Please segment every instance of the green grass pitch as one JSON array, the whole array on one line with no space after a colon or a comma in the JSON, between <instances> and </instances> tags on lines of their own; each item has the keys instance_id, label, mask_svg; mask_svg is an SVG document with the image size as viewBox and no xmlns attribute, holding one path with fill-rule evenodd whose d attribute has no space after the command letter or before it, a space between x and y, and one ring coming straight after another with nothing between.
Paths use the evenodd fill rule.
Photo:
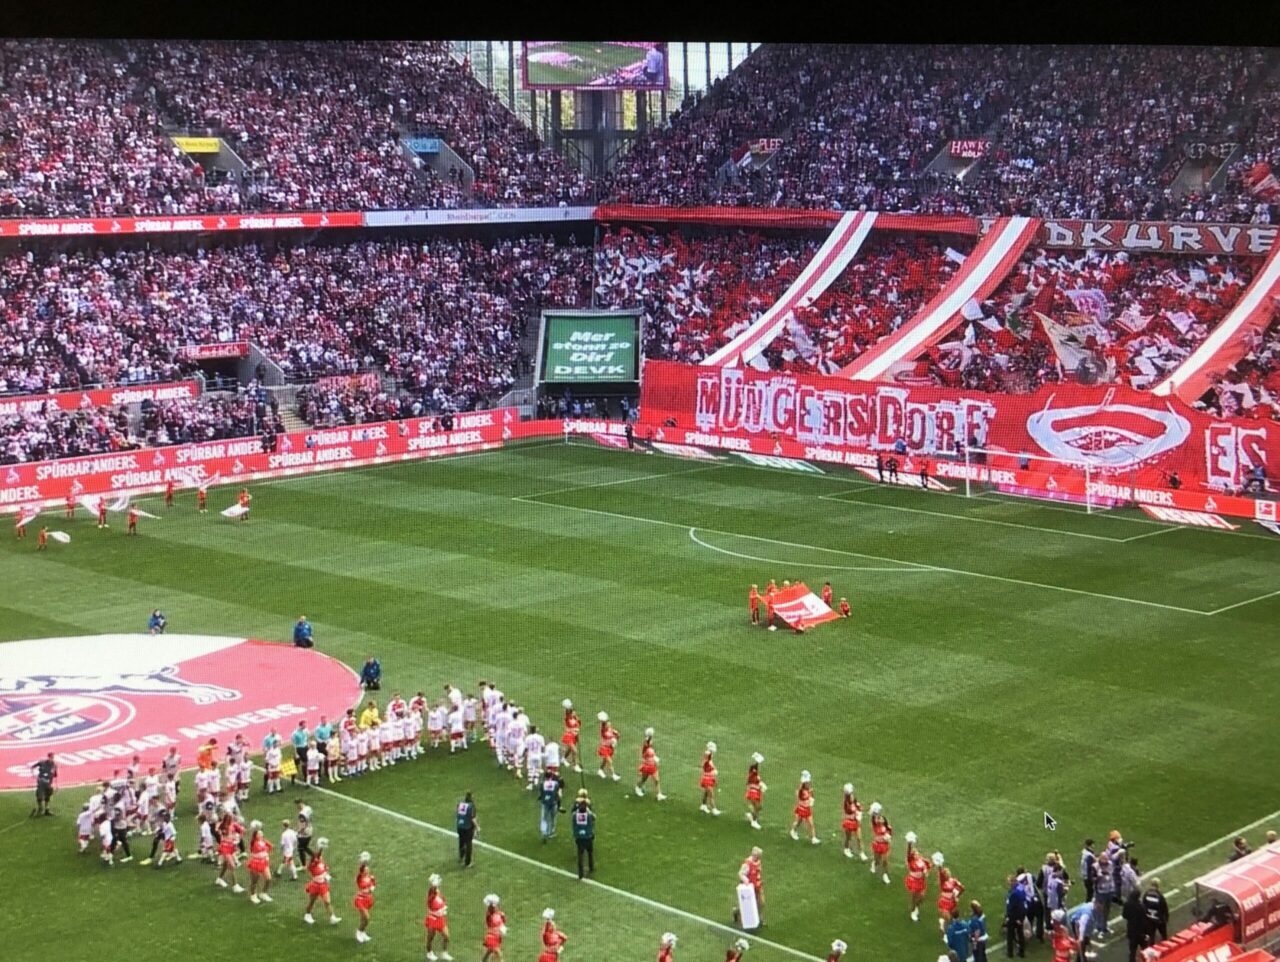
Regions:
<instances>
[{"instance_id":1,"label":"green grass pitch","mask_svg":"<svg viewBox=\"0 0 1280 962\"><path fill-rule=\"evenodd\" d=\"M527 79L530 84L543 86L558 85L569 87L586 86L597 78L605 76L613 71L643 61L646 52L643 48L609 42L566 41L537 48L534 53L558 52L578 58L576 62L563 66L529 61Z\"/></svg>"},{"instance_id":2,"label":"green grass pitch","mask_svg":"<svg viewBox=\"0 0 1280 962\"><path fill-rule=\"evenodd\" d=\"M1278 545L1268 537L1163 527L1131 513L1091 515L1060 506L882 488L854 474L799 475L726 463L712 465L555 442L450 460L341 472L254 486L254 520L238 525L216 515L235 495L217 488L203 517L185 495L133 539L80 518L69 526L73 542L37 556L32 539L0 543L0 639L144 630L150 608L164 608L172 631L285 639L299 612L313 619L319 648L357 667L369 653L382 658L388 694L493 679L558 736L561 698L572 697L584 717L586 755L594 756L594 713L606 708L623 731L620 786L586 777L599 813L597 885L569 879L574 847L564 831L547 845L538 840L536 803L481 750L453 759L439 753L312 796L320 833L330 837L341 926L303 926L301 884L277 883L275 904L255 906L212 885L213 870L192 861L157 872L133 863L108 870L75 851L72 817L88 791L68 788L55 798L56 819L30 819L27 793L0 795L0 885L6 893L5 958L95 962L127 952L137 962L206 957L238 947L272 958L421 960L422 902L428 873L443 874L457 959L480 959L482 896L498 892L508 913L507 960L535 959L542 908L555 906L572 962L652 959L662 931L678 933L680 962L723 959L738 864L755 843L764 847L767 923L752 962L823 956L834 937L850 942L852 959L933 960L939 952L932 883L920 924L909 922L900 860L903 832L916 831L926 852L940 850L997 927L1006 873L1057 845L1073 871L1082 837L1122 827L1146 869L1179 859L1161 874L1167 891L1223 859L1225 843L1186 860L1181 856L1271 812L1280 753L1275 624ZM747 627L746 587L773 577L832 582L854 605L854 617L799 636ZM839 786L853 780L863 804L881 800L898 833L893 884L887 887L839 851ZM448 834L454 802L468 788L477 794L484 847L470 871L458 869ZM356 946L350 884L360 849L371 850L380 887L368 946ZM655 727L668 802L628 797L641 730ZM820 847L787 838L793 791L801 768L814 773ZM698 758L707 739L719 743L722 818L698 812ZM743 819L742 780L752 751L765 754L765 829L755 833ZM255 793L245 812L270 827L291 810L292 793L272 800ZM184 852L194 846L189 780L179 823ZM1057 833L1043 829L1045 809L1057 818Z\"/></svg>"}]
</instances>

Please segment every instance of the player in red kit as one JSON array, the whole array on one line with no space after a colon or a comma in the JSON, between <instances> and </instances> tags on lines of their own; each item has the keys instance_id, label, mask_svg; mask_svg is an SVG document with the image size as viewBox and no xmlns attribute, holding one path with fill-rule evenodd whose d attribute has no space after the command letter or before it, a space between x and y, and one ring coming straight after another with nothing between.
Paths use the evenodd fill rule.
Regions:
<instances>
[{"instance_id":1,"label":"player in red kit","mask_svg":"<svg viewBox=\"0 0 1280 962\"><path fill-rule=\"evenodd\" d=\"M199 513L207 513L207 489L202 487L197 489L197 508Z\"/></svg>"},{"instance_id":2,"label":"player in red kit","mask_svg":"<svg viewBox=\"0 0 1280 962\"><path fill-rule=\"evenodd\" d=\"M484 953L482 957L482 962L487 962L492 958L498 962L502 962L501 946L507 929L505 915L499 907L500 900L497 895L491 894L484 897L485 912L485 934L483 940Z\"/></svg>"},{"instance_id":3,"label":"player in red kit","mask_svg":"<svg viewBox=\"0 0 1280 962\"><path fill-rule=\"evenodd\" d=\"M240 520L247 522L249 518L250 508L250 504L252 497L246 488L242 488L239 493L237 501L243 512L240 516Z\"/></svg>"},{"instance_id":4,"label":"player in red kit","mask_svg":"<svg viewBox=\"0 0 1280 962\"><path fill-rule=\"evenodd\" d=\"M65 518L69 520L75 519L74 518L76 503L74 495L68 494L65 499Z\"/></svg>"},{"instance_id":5,"label":"player in red kit","mask_svg":"<svg viewBox=\"0 0 1280 962\"><path fill-rule=\"evenodd\" d=\"M761 779L759 767L764 761L764 756L759 753L753 753L752 762L747 773L745 799L749 807L746 817L754 829L761 829L759 818L762 806L763 794L768 789Z\"/></svg>"},{"instance_id":6,"label":"player in red kit","mask_svg":"<svg viewBox=\"0 0 1280 962\"><path fill-rule=\"evenodd\" d=\"M135 507L130 506L127 516L127 534L137 536L138 511Z\"/></svg>"},{"instance_id":7,"label":"player in red kit","mask_svg":"<svg viewBox=\"0 0 1280 962\"><path fill-rule=\"evenodd\" d=\"M846 618L850 617L851 613L851 608L846 598L842 597L840 600L838 611L841 617Z\"/></svg>"},{"instance_id":8,"label":"player in red kit","mask_svg":"<svg viewBox=\"0 0 1280 962\"><path fill-rule=\"evenodd\" d=\"M1054 911L1051 918L1053 923L1052 948L1054 953L1053 962L1072 962L1076 959L1079 946L1078 940L1073 937L1066 924L1066 915L1062 908Z\"/></svg>"},{"instance_id":9,"label":"player in red kit","mask_svg":"<svg viewBox=\"0 0 1280 962\"><path fill-rule=\"evenodd\" d=\"M600 744L597 750L597 754L600 759L599 776L603 778L610 778L614 781L619 781L621 777L614 769L613 760L620 734L618 730L613 727L606 712L600 711L597 716L600 723Z\"/></svg>"},{"instance_id":10,"label":"player in red kit","mask_svg":"<svg viewBox=\"0 0 1280 962\"><path fill-rule=\"evenodd\" d=\"M795 818L789 834L793 840L800 840L797 830L802 824L807 827L811 843L815 845L821 843L816 834L812 816L813 812L814 797L811 785L811 774L807 771L802 771L800 784L797 790L794 811Z\"/></svg>"},{"instance_id":11,"label":"player in red kit","mask_svg":"<svg viewBox=\"0 0 1280 962\"><path fill-rule=\"evenodd\" d=\"M872 838L872 857L871 873L881 872L883 881L886 885L890 883L888 871L889 860L892 838L892 827L882 812L882 805L875 801L870 807Z\"/></svg>"},{"instance_id":12,"label":"player in red kit","mask_svg":"<svg viewBox=\"0 0 1280 962\"><path fill-rule=\"evenodd\" d=\"M372 940L367 933L370 916L374 903L374 892L376 885L376 880L369 869L370 853L362 852L359 857L359 865L355 882L356 894L353 900L353 906L357 911L359 918L356 940L361 944Z\"/></svg>"},{"instance_id":13,"label":"player in red kit","mask_svg":"<svg viewBox=\"0 0 1280 962\"><path fill-rule=\"evenodd\" d=\"M674 953L674 948L678 940L676 934L668 932L663 934L660 941L660 946L657 958L657 962L674 962L675 958Z\"/></svg>"},{"instance_id":14,"label":"player in red kit","mask_svg":"<svg viewBox=\"0 0 1280 962\"><path fill-rule=\"evenodd\" d=\"M765 594L765 598L766 624L769 630L777 630L774 621L775 614L774 601L776 590L771 591L767 590Z\"/></svg>"},{"instance_id":15,"label":"player in red kit","mask_svg":"<svg viewBox=\"0 0 1280 962\"><path fill-rule=\"evenodd\" d=\"M321 902L330 913L330 924L338 924L341 920L334 912L331 900L330 887L331 878L325 858L325 852L329 846L328 838L319 838L316 843L316 849L307 865L307 869L310 879L304 888L308 896L308 900L303 919L306 924L314 924L312 909L317 901Z\"/></svg>"},{"instance_id":16,"label":"player in red kit","mask_svg":"<svg viewBox=\"0 0 1280 962\"><path fill-rule=\"evenodd\" d=\"M250 883L249 890L251 903L256 904L274 901L269 894L271 883L270 854L274 845L262 834L262 823L254 820L250 824L249 857L247 863Z\"/></svg>"},{"instance_id":17,"label":"player in red kit","mask_svg":"<svg viewBox=\"0 0 1280 962\"><path fill-rule=\"evenodd\" d=\"M656 793L657 801L663 801L668 797L662 792L660 779L659 766L660 760L653 745L654 730L648 727L645 731L645 738L640 750L640 759L638 767L638 780L634 790L638 797L643 797L645 783L652 778Z\"/></svg>"},{"instance_id":18,"label":"player in red kit","mask_svg":"<svg viewBox=\"0 0 1280 962\"><path fill-rule=\"evenodd\" d=\"M173 480L169 480L166 485L164 496L164 503L166 508L172 508L174 501L175 484Z\"/></svg>"},{"instance_id":19,"label":"player in red kit","mask_svg":"<svg viewBox=\"0 0 1280 962\"><path fill-rule=\"evenodd\" d=\"M760 596L757 585L751 584L749 591L748 600L749 604L750 624L755 625L760 625Z\"/></svg>"},{"instance_id":20,"label":"player in red kit","mask_svg":"<svg viewBox=\"0 0 1280 962\"><path fill-rule=\"evenodd\" d=\"M864 850L860 832L860 823L862 815L862 808L856 797L854 786L850 783L844 784L842 828L844 835L844 855L848 858L852 858L854 854L850 842L856 840L858 856L863 862L867 861L867 856Z\"/></svg>"},{"instance_id":21,"label":"player in red kit","mask_svg":"<svg viewBox=\"0 0 1280 962\"><path fill-rule=\"evenodd\" d=\"M702 762L702 770L700 780L700 787L702 791L702 802L699 809L703 812L718 817L721 813L717 806L716 793L718 774L714 761L714 756L718 746L713 742L708 741Z\"/></svg>"},{"instance_id":22,"label":"player in red kit","mask_svg":"<svg viewBox=\"0 0 1280 962\"><path fill-rule=\"evenodd\" d=\"M48 534L48 530L47 526L42 526L38 534L37 550L42 551L47 549Z\"/></svg>"},{"instance_id":23,"label":"player in red kit","mask_svg":"<svg viewBox=\"0 0 1280 962\"><path fill-rule=\"evenodd\" d=\"M15 525L15 536L17 540L23 540L26 536L26 522L20 513Z\"/></svg>"},{"instance_id":24,"label":"player in red kit","mask_svg":"<svg viewBox=\"0 0 1280 962\"><path fill-rule=\"evenodd\" d=\"M821 594L822 600L829 608L833 607L833 590L829 581L824 583Z\"/></svg>"},{"instance_id":25,"label":"player in red kit","mask_svg":"<svg viewBox=\"0 0 1280 962\"><path fill-rule=\"evenodd\" d=\"M557 927L554 921L555 913L553 909L547 907L542 914L544 924L542 932L542 949L538 957L538 962L557 962L567 939L566 935Z\"/></svg>"},{"instance_id":26,"label":"player in red kit","mask_svg":"<svg viewBox=\"0 0 1280 962\"><path fill-rule=\"evenodd\" d=\"M100 497L97 501L97 528L102 529L108 527L107 520L107 506L105 498Z\"/></svg>"},{"instance_id":27,"label":"player in red kit","mask_svg":"<svg viewBox=\"0 0 1280 962\"><path fill-rule=\"evenodd\" d=\"M561 703L564 710L563 732L561 739L561 744L563 748L563 762L566 766L571 765L575 773L582 773L579 748L581 721L574 708L571 700L566 699Z\"/></svg>"},{"instance_id":28,"label":"player in red kit","mask_svg":"<svg viewBox=\"0 0 1280 962\"><path fill-rule=\"evenodd\" d=\"M450 940L447 915L447 903L440 891L441 877L436 873L429 877L429 886L426 896L426 915L424 922L426 933L426 959L430 962L436 962L438 958L444 962L453 962L448 950ZM438 935L443 943L441 953L438 957L434 950L434 943Z\"/></svg>"},{"instance_id":29,"label":"player in red kit","mask_svg":"<svg viewBox=\"0 0 1280 962\"><path fill-rule=\"evenodd\" d=\"M907 846L905 859L906 869L905 886L909 894L910 916L913 922L919 922L919 908L924 899L927 890L928 874L931 870L930 861L916 849L917 835L913 832L909 832L905 835Z\"/></svg>"},{"instance_id":30,"label":"player in red kit","mask_svg":"<svg viewBox=\"0 0 1280 962\"><path fill-rule=\"evenodd\" d=\"M939 897L936 904L939 911L939 927L945 934L945 928L951 917L951 913L958 909L958 898L964 893L965 888L951 873L945 865L945 860L941 852L935 852L931 858L938 870Z\"/></svg>"}]
</instances>

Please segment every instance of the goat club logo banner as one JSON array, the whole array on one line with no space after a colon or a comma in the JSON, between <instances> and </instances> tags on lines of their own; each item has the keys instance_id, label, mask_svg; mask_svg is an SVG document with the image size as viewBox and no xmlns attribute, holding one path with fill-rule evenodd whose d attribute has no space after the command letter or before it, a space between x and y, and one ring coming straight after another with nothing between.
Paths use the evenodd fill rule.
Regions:
<instances>
[{"instance_id":1,"label":"goat club logo banner","mask_svg":"<svg viewBox=\"0 0 1280 962\"><path fill-rule=\"evenodd\" d=\"M185 768L194 765L196 749L213 737L222 748L238 733L245 736L255 751L272 726L286 739L300 719L313 728L322 713L336 720L360 697L359 677L343 663L310 649L240 638L187 635L103 635L17 641L0 644L0 789L28 788L34 784L31 764L52 751L59 766L60 786L97 782L126 767L135 754L141 756L143 768L158 767L171 746L177 746Z\"/></svg>"}]
</instances>

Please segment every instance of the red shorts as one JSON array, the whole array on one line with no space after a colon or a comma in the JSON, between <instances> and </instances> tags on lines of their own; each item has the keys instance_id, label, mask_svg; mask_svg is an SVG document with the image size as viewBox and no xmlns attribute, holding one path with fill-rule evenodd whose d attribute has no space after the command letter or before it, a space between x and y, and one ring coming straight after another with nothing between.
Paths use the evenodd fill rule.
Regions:
<instances>
[{"instance_id":1,"label":"red shorts","mask_svg":"<svg viewBox=\"0 0 1280 962\"><path fill-rule=\"evenodd\" d=\"M650 763L642 763L638 769L640 776L645 777L651 777L656 775L658 770L657 765Z\"/></svg>"},{"instance_id":2,"label":"red shorts","mask_svg":"<svg viewBox=\"0 0 1280 962\"><path fill-rule=\"evenodd\" d=\"M502 934L495 932L489 932L484 936L483 943L484 948L489 949L500 949L502 942Z\"/></svg>"},{"instance_id":3,"label":"red shorts","mask_svg":"<svg viewBox=\"0 0 1280 962\"><path fill-rule=\"evenodd\" d=\"M850 834L859 833L860 823L857 819L845 818L842 822L842 830Z\"/></svg>"},{"instance_id":4,"label":"red shorts","mask_svg":"<svg viewBox=\"0 0 1280 962\"><path fill-rule=\"evenodd\" d=\"M429 931L442 932L447 932L447 921L444 917L427 916L424 921L425 928Z\"/></svg>"},{"instance_id":5,"label":"red shorts","mask_svg":"<svg viewBox=\"0 0 1280 962\"><path fill-rule=\"evenodd\" d=\"M274 780L280 778L280 771L277 769L269 769L267 773L268 780Z\"/></svg>"},{"instance_id":6,"label":"red shorts","mask_svg":"<svg viewBox=\"0 0 1280 962\"><path fill-rule=\"evenodd\" d=\"M310 896L323 898L329 895L329 883L313 882L308 882L305 888L306 893Z\"/></svg>"},{"instance_id":7,"label":"red shorts","mask_svg":"<svg viewBox=\"0 0 1280 962\"><path fill-rule=\"evenodd\" d=\"M545 949L538 955L538 962L557 962L559 956L556 951L549 949Z\"/></svg>"},{"instance_id":8,"label":"red shorts","mask_svg":"<svg viewBox=\"0 0 1280 962\"><path fill-rule=\"evenodd\" d=\"M237 853L237 845L233 842L223 841L219 843L218 850L219 855L224 857L233 856Z\"/></svg>"},{"instance_id":9,"label":"red shorts","mask_svg":"<svg viewBox=\"0 0 1280 962\"><path fill-rule=\"evenodd\" d=\"M451 732L450 737L452 741L460 741L465 737L465 732Z\"/></svg>"},{"instance_id":10,"label":"red shorts","mask_svg":"<svg viewBox=\"0 0 1280 962\"><path fill-rule=\"evenodd\" d=\"M614 746L602 745L597 748L597 755L603 759L605 758L612 759L614 752Z\"/></svg>"},{"instance_id":11,"label":"red shorts","mask_svg":"<svg viewBox=\"0 0 1280 962\"><path fill-rule=\"evenodd\" d=\"M700 780L700 787L704 789L711 789L716 787L717 783L717 776L704 774Z\"/></svg>"},{"instance_id":12,"label":"red shorts","mask_svg":"<svg viewBox=\"0 0 1280 962\"><path fill-rule=\"evenodd\" d=\"M745 795L745 799L750 802L757 803L761 803L763 794L759 786L755 786L747 788Z\"/></svg>"},{"instance_id":13,"label":"red shorts","mask_svg":"<svg viewBox=\"0 0 1280 962\"><path fill-rule=\"evenodd\" d=\"M887 855L890 850L890 843L886 841L872 841L872 853L879 856Z\"/></svg>"},{"instance_id":14,"label":"red shorts","mask_svg":"<svg viewBox=\"0 0 1280 962\"><path fill-rule=\"evenodd\" d=\"M250 873L255 874L266 874L270 872L269 861L266 857L261 858L253 857L247 863L247 868Z\"/></svg>"},{"instance_id":15,"label":"red shorts","mask_svg":"<svg viewBox=\"0 0 1280 962\"><path fill-rule=\"evenodd\" d=\"M957 900L952 898L940 897L937 901L937 906L940 913L945 916L949 916L951 912L957 908Z\"/></svg>"},{"instance_id":16,"label":"red shorts","mask_svg":"<svg viewBox=\"0 0 1280 962\"><path fill-rule=\"evenodd\" d=\"M374 900L373 895L363 894L357 894L353 900L353 907L358 910L369 911L373 908Z\"/></svg>"},{"instance_id":17,"label":"red shorts","mask_svg":"<svg viewBox=\"0 0 1280 962\"><path fill-rule=\"evenodd\" d=\"M804 820L812 818L812 809L810 806L798 805L794 809L794 813L797 818Z\"/></svg>"},{"instance_id":18,"label":"red shorts","mask_svg":"<svg viewBox=\"0 0 1280 962\"><path fill-rule=\"evenodd\" d=\"M914 878L908 875L904 880L907 891L913 894L924 894L927 886L927 879L923 878Z\"/></svg>"},{"instance_id":19,"label":"red shorts","mask_svg":"<svg viewBox=\"0 0 1280 962\"><path fill-rule=\"evenodd\" d=\"M576 746L578 742L578 737L577 733L567 732L562 735L561 743L566 746Z\"/></svg>"}]
</instances>

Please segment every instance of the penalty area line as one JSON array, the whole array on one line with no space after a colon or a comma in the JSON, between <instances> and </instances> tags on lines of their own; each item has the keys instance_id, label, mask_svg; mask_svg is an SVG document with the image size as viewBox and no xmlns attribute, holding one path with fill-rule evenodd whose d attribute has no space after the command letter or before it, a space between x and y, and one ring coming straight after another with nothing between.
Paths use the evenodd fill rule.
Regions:
<instances>
[{"instance_id":1,"label":"penalty area line","mask_svg":"<svg viewBox=\"0 0 1280 962\"><path fill-rule=\"evenodd\" d=\"M902 567L871 567L809 563L784 561L732 551L709 543L699 538L696 533L699 529L692 526L689 530L689 536L692 541L705 548L735 558L791 567L817 568L825 570L839 570L865 572L918 573L935 573L932 569L901 566Z\"/></svg>"},{"instance_id":2,"label":"penalty area line","mask_svg":"<svg viewBox=\"0 0 1280 962\"><path fill-rule=\"evenodd\" d=\"M821 958L743 931L739 929L592 879L583 879L580 884L585 885L715 930L746 939L755 944L766 946L808 962L822 962ZM457 839L456 832L365 800L316 785L319 792L398 820L444 837ZM474 845L478 848L574 881L578 881L576 873L502 848L476 838Z\"/></svg>"}]
</instances>

